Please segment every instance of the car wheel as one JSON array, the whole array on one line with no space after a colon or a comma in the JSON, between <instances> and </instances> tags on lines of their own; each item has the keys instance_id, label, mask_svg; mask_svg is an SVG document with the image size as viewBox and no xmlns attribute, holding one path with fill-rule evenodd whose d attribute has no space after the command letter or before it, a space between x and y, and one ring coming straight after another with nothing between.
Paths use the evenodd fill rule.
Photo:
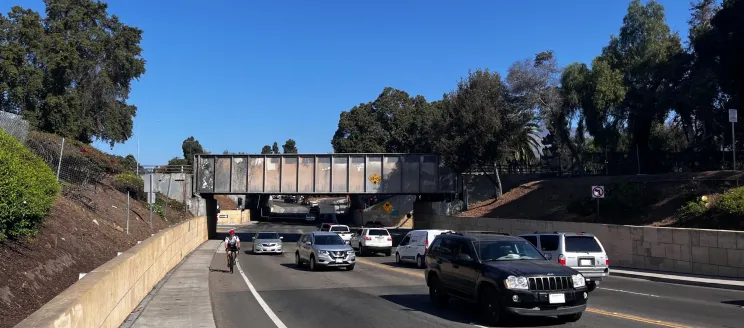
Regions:
<instances>
[{"instance_id":1,"label":"car wheel","mask_svg":"<svg viewBox=\"0 0 744 328\"><path fill-rule=\"evenodd\" d=\"M423 259L420 255L417 255L416 262L418 268L424 268L425 265Z\"/></svg>"},{"instance_id":2,"label":"car wheel","mask_svg":"<svg viewBox=\"0 0 744 328\"><path fill-rule=\"evenodd\" d=\"M360 256L365 256L366 252L366 251L363 245L360 244L359 248L359 252Z\"/></svg>"},{"instance_id":3,"label":"car wheel","mask_svg":"<svg viewBox=\"0 0 744 328\"><path fill-rule=\"evenodd\" d=\"M398 252L396 252L395 257L395 263L397 264L401 264L401 261L400 256Z\"/></svg>"},{"instance_id":4,"label":"car wheel","mask_svg":"<svg viewBox=\"0 0 744 328\"><path fill-rule=\"evenodd\" d=\"M441 284L437 276L431 278L429 289L429 293L430 299L436 306L441 307L446 306L448 301L448 296L441 288Z\"/></svg>"},{"instance_id":5,"label":"car wheel","mask_svg":"<svg viewBox=\"0 0 744 328\"><path fill-rule=\"evenodd\" d=\"M310 260L310 271L315 271L317 270L315 257L311 255Z\"/></svg>"},{"instance_id":6,"label":"car wheel","mask_svg":"<svg viewBox=\"0 0 744 328\"><path fill-rule=\"evenodd\" d=\"M597 286L596 284L597 283L592 281L587 284L588 292L591 292L595 290Z\"/></svg>"},{"instance_id":7,"label":"car wheel","mask_svg":"<svg viewBox=\"0 0 744 328\"><path fill-rule=\"evenodd\" d=\"M496 291L491 287L485 287L485 289L480 293L478 302L480 307L482 316L485 322L489 325L496 325L500 322L502 318L501 313L501 308L497 300Z\"/></svg>"},{"instance_id":8,"label":"car wheel","mask_svg":"<svg viewBox=\"0 0 744 328\"><path fill-rule=\"evenodd\" d=\"M299 267L303 266L302 265L302 262L298 252L296 252L295 255L296 266Z\"/></svg>"},{"instance_id":9,"label":"car wheel","mask_svg":"<svg viewBox=\"0 0 744 328\"><path fill-rule=\"evenodd\" d=\"M575 322L579 320L582 316L583 312L578 312L580 313L574 313L576 314L558 316L559 320L563 321L564 322Z\"/></svg>"},{"instance_id":10,"label":"car wheel","mask_svg":"<svg viewBox=\"0 0 744 328\"><path fill-rule=\"evenodd\" d=\"M355 265L350 265L346 267L347 272L348 271L352 271L354 269Z\"/></svg>"}]
</instances>

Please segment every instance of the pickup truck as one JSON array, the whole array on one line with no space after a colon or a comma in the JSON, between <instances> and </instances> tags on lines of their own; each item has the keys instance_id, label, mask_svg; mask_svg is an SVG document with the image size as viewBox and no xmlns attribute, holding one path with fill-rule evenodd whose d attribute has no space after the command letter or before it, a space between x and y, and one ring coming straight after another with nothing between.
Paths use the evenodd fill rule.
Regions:
<instances>
[{"instance_id":1,"label":"pickup truck","mask_svg":"<svg viewBox=\"0 0 744 328\"><path fill-rule=\"evenodd\" d=\"M344 241L348 243L349 242L351 238L353 233L351 232L349 227L346 225L324 225L323 229L324 228L329 229L327 230L321 229L321 230L333 232L337 233Z\"/></svg>"}]
</instances>

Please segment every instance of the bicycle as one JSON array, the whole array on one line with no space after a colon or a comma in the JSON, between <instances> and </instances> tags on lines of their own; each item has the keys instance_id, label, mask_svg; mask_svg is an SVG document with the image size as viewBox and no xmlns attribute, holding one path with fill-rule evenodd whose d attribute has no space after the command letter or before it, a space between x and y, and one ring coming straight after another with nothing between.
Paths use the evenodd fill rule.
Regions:
<instances>
[{"instance_id":1,"label":"bicycle","mask_svg":"<svg viewBox=\"0 0 744 328\"><path fill-rule=\"evenodd\" d=\"M233 274L234 270L235 261L236 261L237 254L239 250L238 248L236 248L229 250L230 254L230 255L228 258L228 264L230 273Z\"/></svg>"}]
</instances>

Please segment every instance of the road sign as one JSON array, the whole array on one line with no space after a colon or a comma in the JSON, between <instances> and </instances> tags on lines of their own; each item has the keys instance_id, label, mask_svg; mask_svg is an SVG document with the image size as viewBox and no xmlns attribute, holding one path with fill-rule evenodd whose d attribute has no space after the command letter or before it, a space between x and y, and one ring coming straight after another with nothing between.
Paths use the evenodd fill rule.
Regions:
<instances>
[{"instance_id":1,"label":"road sign","mask_svg":"<svg viewBox=\"0 0 744 328\"><path fill-rule=\"evenodd\" d=\"M389 202L387 202L383 205L383 209L387 212L390 213L393 209L393 205Z\"/></svg>"},{"instance_id":2,"label":"road sign","mask_svg":"<svg viewBox=\"0 0 744 328\"><path fill-rule=\"evenodd\" d=\"M604 186L592 186L592 198L605 198L605 191Z\"/></svg>"},{"instance_id":3,"label":"road sign","mask_svg":"<svg viewBox=\"0 0 744 328\"><path fill-rule=\"evenodd\" d=\"M394 210L390 212L390 215L393 216L397 216L399 215L399 211L398 210Z\"/></svg>"},{"instance_id":4,"label":"road sign","mask_svg":"<svg viewBox=\"0 0 744 328\"><path fill-rule=\"evenodd\" d=\"M729 122L734 123L735 123L738 121L737 110L738 109L729 109Z\"/></svg>"}]
</instances>

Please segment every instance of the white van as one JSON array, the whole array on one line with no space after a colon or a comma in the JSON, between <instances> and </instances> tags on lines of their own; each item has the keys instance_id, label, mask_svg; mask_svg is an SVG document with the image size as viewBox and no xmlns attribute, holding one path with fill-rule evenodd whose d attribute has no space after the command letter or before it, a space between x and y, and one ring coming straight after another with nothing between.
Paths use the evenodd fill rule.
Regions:
<instances>
[{"instance_id":1,"label":"white van","mask_svg":"<svg viewBox=\"0 0 744 328\"><path fill-rule=\"evenodd\" d=\"M408 233L402 240L396 249L395 256L395 260L397 264L401 264L404 262L415 263L419 268L423 268L425 264L424 260L425 253L431 243L437 235L446 232L453 232L450 230L439 230L432 229L428 230L414 230Z\"/></svg>"}]
</instances>

